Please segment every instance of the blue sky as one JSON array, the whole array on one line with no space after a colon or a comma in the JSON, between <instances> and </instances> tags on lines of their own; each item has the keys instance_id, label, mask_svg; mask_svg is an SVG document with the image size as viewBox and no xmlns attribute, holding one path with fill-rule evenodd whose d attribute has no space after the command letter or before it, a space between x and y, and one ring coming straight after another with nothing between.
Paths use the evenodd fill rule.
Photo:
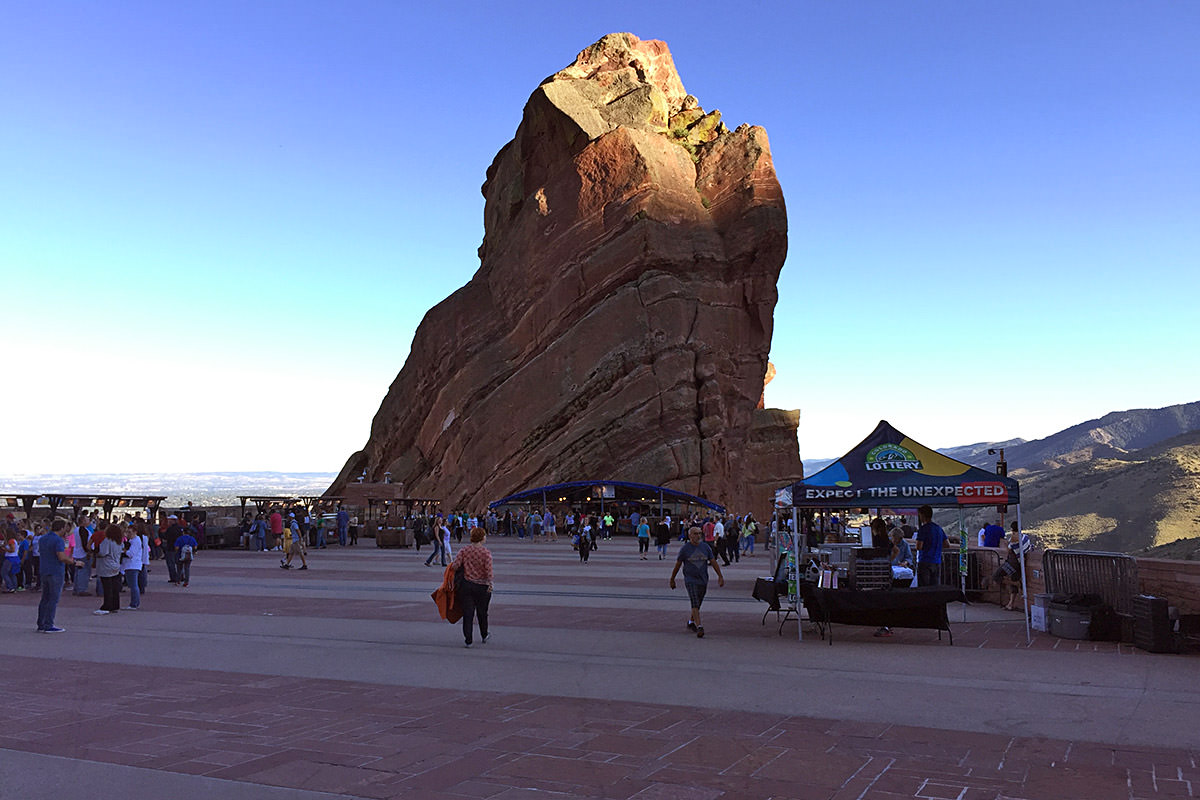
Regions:
<instances>
[{"instance_id":1,"label":"blue sky","mask_svg":"<svg viewBox=\"0 0 1200 800\"><path fill-rule=\"evenodd\" d=\"M370 420L405 357L424 311L471 278L482 233L481 183L494 154L511 138L531 90L606 32L623 31L668 42L686 88L733 126L746 122L765 127L788 205L791 244L779 287L769 405L800 409L802 457L838 456L884 418L933 447L1044 435L1110 411L1200 400L1196 355L1200 249L1200 4L1175 2L942 2L620 3L568 8L561 3L245 2L8 3L0 40L0 271L3 279L4 440L0 472L335 470L368 438Z\"/></svg>"}]
</instances>

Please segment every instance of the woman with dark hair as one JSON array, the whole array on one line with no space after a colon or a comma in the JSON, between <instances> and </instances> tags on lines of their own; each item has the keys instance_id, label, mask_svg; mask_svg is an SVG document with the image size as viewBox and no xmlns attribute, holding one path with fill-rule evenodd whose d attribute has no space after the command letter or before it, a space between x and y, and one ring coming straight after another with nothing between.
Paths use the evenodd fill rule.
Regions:
<instances>
[{"instance_id":1,"label":"woman with dark hair","mask_svg":"<svg viewBox=\"0 0 1200 800\"><path fill-rule=\"evenodd\" d=\"M120 584L122 568L122 560L129 557L124 551L124 536L121 526L111 523L105 530L104 537L100 542L96 552L95 563L103 591L103 604L95 613L100 616L120 611Z\"/></svg>"},{"instance_id":2,"label":"woman with dark hair","mask_svg":"<svg viewBox=\"0 0 1200 800\"><path fill-rule=\"evenodd\" d=\"M875 549L885 550L890 554L891 543L887 526L883 519L877 516L870 521L871 541L871 547Z\"/></svg>"},{"instance_id":3,"label":"woman with dark hair","mask_svg":"<svg viewBox=\"0 0 1200 800\"><path fill-rule=\"evenodd\" d=\"M667 555L667 550L671 540L671 534L669 521L669 517L657 520L655 528L656 546L659 560L664 560Z\"/></svg>"}]
</instances>

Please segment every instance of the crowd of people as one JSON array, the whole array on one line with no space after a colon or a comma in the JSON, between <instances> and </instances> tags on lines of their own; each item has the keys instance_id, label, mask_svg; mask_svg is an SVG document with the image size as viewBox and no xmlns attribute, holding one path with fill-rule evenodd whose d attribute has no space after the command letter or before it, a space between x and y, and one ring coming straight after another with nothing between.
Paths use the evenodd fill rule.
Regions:
<instances>
[{"instance_id":1,"label":"crowd of people","mask_svg":"<svg viewBox=\"0 0 1200 800\"><path fill-rule=\"evenodd\" d=\"M674 540L685 542L690 527L700 527L704 541L725 565L753 554L762 530L752 514L740 515L713 514L706 517L695 514L675 519L669 514L650 516L635 510L624 516L615 516L611 511L591 513L570 509L557 512L546 509L536 509L523 513L489 511L483 515L462 513L418 515L406 516L399 524L413 532L413 539L418 553L425 544L434 548L424 563L430 567L436 559L444 566L453 556L453 544L462 542L466 533L478 527L488 536L510 537L533 543L553 543L559 541L559 532L569 542L583 564L588 562L592 552L598 550L601 542L612 541L614 536L627 533L632 536L638 558L647 561L652 541L659 560L667 558L667 546Z\"/></svg>"},{"instance_id":2,"label":"crowd of people","mask_svg":"<svg viewBox=\"0 0 1200 800\"><path fill-rule=\"evenodd\" d=\"M93 613L102 616L139 609L147 589L151 561L161 560L166 564L170 585L189 586L191 563L205 533L202 518L182 519L177 515L165 515L156 526L135 514L105 522L94 512L72 517L57 515L40 522L8 514L0 527L4 553L2 580L4 593L41 592L36 630L52 634L64 631L54 623L58 604L67 586L74 597L101 597L102 603ZM122 605L121 594L128 593L127 605Z\"/></svg>"},{"instance_id":3,"label":"crowd of people","mask_svg":"<svg viewBox=\"0 0 1200 800\"><path fill-rule=\"evenodd\" d=\"M556 512L546 508L523 511L407 515L399 524L411 530L418 553L423 545L432 545L424 564L458 567L468 563L475 578L466 590L484 642L487 638L487 608L491 590L491 557L482 546L488 536L510 537L536 543L568 542L582 564L617 535L631 534L629 556L647 561L652 543L658 560L666 560L671 542L681 542L670 579L671 589L681 568L692 606L687 628L703 637L700 613L709 568L715 568L722 586L725 578L719 569L752 554L761 540L769 551L777 545L777 523L790 528L790 520L773 521L767 531L749 514L649 515L633 509L627 516L565 508ZM151 561L162 560L171 585L189 587L192 563L205 537L204 515L188 509L177 514L163 514L155 525L133 514L108 523L93 512L41 521L17 520L12 513L3 521L0 578L4 592L42 591L37 630L60 633L54 617L60 594L69 586L73 596L103 598L96 615L108 615L141 607ZM333 541L347 547L356 544L359 520L339 505L335 514L315 514L307 509L273 507L255 515L246 514L241 525L241 544L248 550L280 552L280 568L308 570L308 547L325 548ZM933 520L931 507L919 508L916 528L903 517L870 520L871 547L888 552L895 578L912 580L919 587L939 584L942 552L951 541ZM1004 528L992 523L980 530L980 544L1005 549L1005 559L993 579L1004 587L1010 609L1022 590L1019 555L1032 545L1014 524L1010 541L1003 542ZM840 522L835 516L829 524L802 517L801 530L817 548L825 537L836 539ZM455 548L468 535L471 545Z\"/></svg>"}]
</instances>

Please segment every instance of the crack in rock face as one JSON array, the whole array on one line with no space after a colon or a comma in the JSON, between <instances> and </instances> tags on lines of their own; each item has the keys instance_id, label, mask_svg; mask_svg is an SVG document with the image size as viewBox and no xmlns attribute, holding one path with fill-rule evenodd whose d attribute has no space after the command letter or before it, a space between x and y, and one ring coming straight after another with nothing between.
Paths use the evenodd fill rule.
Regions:
<instances>
[{"instance_id":1,"label":"crack in rock face","mask_svg":"<svg viewBox=\"0 0 1200 800\"><path fill-rule=\"evenodd\" d=\"M794 413L764 417L760 408L772 332L777 280L788 248L786 212L764 129L746 124L729 131L717 110L707 112L686 92L666 44L619 32L602 38L533 90L513 139L502 147L486 172L483 240L478 271L468 283L429 311L416 332L408 359L383 400L364 449L350 458L330 493L365 472L372 481L388 471L410 496L441 499L444 510L484 508L488 502L524 488L575 480L621 480L660 485L707 497L740 512L770 513L770 488L801 477Z\"/></svg>"}]
</instances>

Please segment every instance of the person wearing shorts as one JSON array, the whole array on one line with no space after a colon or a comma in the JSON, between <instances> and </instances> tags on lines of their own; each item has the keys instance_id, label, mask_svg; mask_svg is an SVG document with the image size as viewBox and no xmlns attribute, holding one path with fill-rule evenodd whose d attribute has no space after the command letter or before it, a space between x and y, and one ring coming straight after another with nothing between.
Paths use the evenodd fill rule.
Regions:
<instances>
[{"instance_id":1,"label":"person wearing shorts","mask_svg":"<svg viewBox=\"0 0 1200 800\"><path fill-rule=\"evenodd\" d=\"M676 589L676 577L682 566L685 586L688 593L691 607L691 616L687 624L688 630L695 632L698 637L703 638L704 630L700 613L700 609L707 590L709 565L715 570L718 576L718 586L723 587L724 583L723 575L711 548L702 540L703 532L700 528L692 526L688 531L688 541L681 546L668 583L671 589Z\"/></svg>"}]
</instances>

